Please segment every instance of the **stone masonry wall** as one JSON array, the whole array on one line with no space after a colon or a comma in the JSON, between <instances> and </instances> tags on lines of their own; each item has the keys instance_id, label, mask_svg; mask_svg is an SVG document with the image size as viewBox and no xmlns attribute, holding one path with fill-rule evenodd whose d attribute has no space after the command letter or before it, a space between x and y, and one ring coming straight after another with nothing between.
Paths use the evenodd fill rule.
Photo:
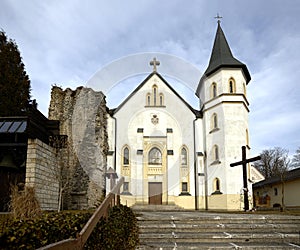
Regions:
<instances>
[{"instance_id":1,"label":"stone masonry wall","mask_svg":"<svg viewBox=\"0 0 300 250\"><path fill-rule=\"evenodd\" d=\"M58 163L55 149L37 139L28 139L27 161L26 164L26 185L30 186L35 188L36 195L42 209L45 210L57 210L58 208L59 183L57 174L58 172Z\"/></svg>"},{"instance_id":2,"label":"stone masonry wall","mask_svg":"<svg viewBox=\"0 0 300 250\"><path fill-rule=\"evenodd\" d=\"M105 182L106 160L108 149L107 128L107 123L106 119L107 115L105 97L102 92L96 92L89 88L79 87L75 90L67 89L63 91L60 87L52 86L51 99L49 109L49 119L60 120L60 135L68 135L68 144L66 148L61 150L61 155L63 178L62 189L63 187L63 207L66 209L84 209L94 207L99 201L105 190Z\"/></svg>"}]
</instances>

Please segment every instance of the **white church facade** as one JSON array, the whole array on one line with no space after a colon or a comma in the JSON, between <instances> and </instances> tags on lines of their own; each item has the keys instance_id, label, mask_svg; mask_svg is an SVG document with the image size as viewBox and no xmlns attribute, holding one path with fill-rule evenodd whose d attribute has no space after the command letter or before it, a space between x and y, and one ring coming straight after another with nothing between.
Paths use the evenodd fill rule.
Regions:
<instances>
[{"instance_id":1,"label":"white church facade","mask_svg":"<svg viewBox=\"0 0 300 250\"><path fill-rule=\"evenodd\" d=\"M187 209L210 209L243 210L243 174L241 165L233 168L229 166L242 158L241 146L246 146L248 156L250 152L248 119L249 105L247 97L247 85L251 79L247 66L234 58L219 22L209 64L199 83L198 87L195 91L199 101L199 109L195 111L180 95L159 73L158 62L154 58L152 62L153 71L116 109L112 109L108 118L109 155L107 160L108 166L114 168L119 176L124 176L125 181L121 195L121 202L130 206L137 204L174 204ZM252 205L251 184L251 166L248 165L249 199Z\"/></svg>"}]
</instances>

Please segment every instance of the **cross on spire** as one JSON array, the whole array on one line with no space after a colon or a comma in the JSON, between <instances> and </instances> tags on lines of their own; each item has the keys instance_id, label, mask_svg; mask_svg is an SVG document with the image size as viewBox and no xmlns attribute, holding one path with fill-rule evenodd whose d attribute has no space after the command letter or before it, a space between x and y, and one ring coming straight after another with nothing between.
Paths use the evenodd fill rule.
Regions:
<instances>
[{"instance_id":1,"label":"cross on spire","mask_svg":"<svg viewBox=\"0 0 300 250\"><path fill-rule=\"evenodd\" d=\"M221 21L221 20L223 17L219 15L219 14L218 12L216 17L213 18L218 19L217 23L218 22L219 25Z\"/></svg>"},{"instance_id":2,"label":"cross on spire","mask_svg":"<svg viewBox=\"0 0 300 250\"><path fill-rule=\"evenodd\" d=\"M156 57L155 56L151 62L150 60L150 66L153 66L153 72L156 72L157 70L157 66L161 65L160 64L160 63L157 59L156 61Z\"/></svg>"},{"instance_id":3,"label":"cross on spire","mask_svg":"<svg viewBox=\"0 0 300 250\"><path fill-rule=\"evenodd\" d=\"M249 210L249 206L248 191L248 187L247 170L247 163L253 162L261 159L261 157L259 156L248 159L246 157L246 147L244 146L242 146L242 161L237 162L230 164L230 167L234 167L240 165L242 165L243 169L243 182L244 200L244 209L245 211Z\"/></svg>"}]
</instances>

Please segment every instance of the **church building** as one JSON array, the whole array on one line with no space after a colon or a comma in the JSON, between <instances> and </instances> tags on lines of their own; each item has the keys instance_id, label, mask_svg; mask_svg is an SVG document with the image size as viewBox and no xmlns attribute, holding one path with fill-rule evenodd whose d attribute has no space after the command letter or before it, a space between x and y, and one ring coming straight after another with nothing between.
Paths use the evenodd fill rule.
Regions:
<instances>
[{"instance_id":1,"label":"church building","mask_svg":"<svg viewBox=\"0 0 300 250\"><path fill-rule=\"evenodd\" d=\"M174 204L187 209L210 209L243 210L244 206L243 193L243 172L241 166L230 167L230 164L242 158L241 146L246 146L248 155L250 154L248 117L249 109L249 103L247 97L247 85L251 79L247 66L234 57L219 22L208 66L200 80L195 93L199 100L199 109L195 109L172 87L172 83L166 81L159 71L159 63L155 57L151 63L153 70L146 78L117 108L110 110L108 120L108 131L109 153L107 159L107 166L114 168L119 177L124 175L125 181L121 195L121 202L129 206L141 204L145 205ZM252 205L251 182L251 167L248 163L249 201Z\"/></svg>"}]
</instances>

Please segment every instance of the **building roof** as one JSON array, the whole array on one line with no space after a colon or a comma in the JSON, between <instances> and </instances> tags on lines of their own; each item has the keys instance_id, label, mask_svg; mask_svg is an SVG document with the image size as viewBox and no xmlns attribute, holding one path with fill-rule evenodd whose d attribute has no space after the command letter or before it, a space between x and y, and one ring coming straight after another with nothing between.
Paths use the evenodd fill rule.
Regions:
<instances>
[{"instance_id":1,"label":"building roof","mask_svg":"<svg viewBox=\"0 0 300 250\"><path fill-rule=\"evenodd\" d=\"M168 88L185 104L195 115L195 116L199 118L202 117L202 113L200 111L195 109L180 96L176 91L160 74L155 71L154 71L146 77L146 79L141 83L138 86L117 108L111 110L110 108L109 112L112 116L113 115L119 111L131 98L133 96L140 90L153 75L157 75Z\"/></svg>"},{"instance_id":2,"label":"building roof","mask_svg":"<svg viewBox=\"0 0 300 250\"><path fill-rule=\"evenodd\" d=\"M0 133L24 133L27 127L27 120L25 119L20 118L20 120L7 120L1 121L0 119Z\"/></svg>"},{"instance_id":3,"label":"building roof","mask_svg":"<svg viewBox=\"0 0 300 250\"><path fill-rule=\"evenodd\" d=\"M214 73L221 68L241 68L243 71L246 78L246 82L248 85L248 83L251 79L251 77L246 65L235 58L232 53L221 26L219 21L212 51L210 59L209 64L200 81L199 85L197 89L196 94L198 96L200 86L201 86L204 79Z\"/></svg>"},{"instance_id":4,"label":"building roof","mask_svg":"<svg viewBox=\"0 0 300 250\"><path fill-rule=\"evenodd\" d=\"M58 135L59 133L59 121L54 120L50 120L43 115L38 109L30 105L26 111L24 111L23 116L0 117L0 145L7 145L10 143L16 144L15 143L14 135L17 134L24 140L25 136L32 139L37 138L46 143L50 142L49 141L49 136Z\"/></svg>"},{"instance_id":5,"label":"building roof","mask_svg":"<svg viewBox=\"0 0 300 250\"><path fill-rule=\"evenodd\" d=\"M265 180L258 182L254 184L253 183L253 188L258 188L269 185L276 184L281 182L281 177L279 176L275 176L270 178L269 178ZM284 178L285 181L290 181L298 179L300 179L300 168L296 168L296 169L291 170L287 172Z\"/></svg>"}]
</instances>

